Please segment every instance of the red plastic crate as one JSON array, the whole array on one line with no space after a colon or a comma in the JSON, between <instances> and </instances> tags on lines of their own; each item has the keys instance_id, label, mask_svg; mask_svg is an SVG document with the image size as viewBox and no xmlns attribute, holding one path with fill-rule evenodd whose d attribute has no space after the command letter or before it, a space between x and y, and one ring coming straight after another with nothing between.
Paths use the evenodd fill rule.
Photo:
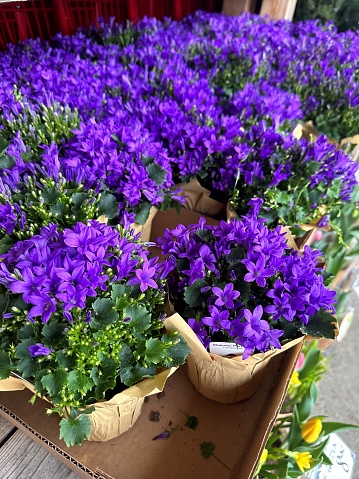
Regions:
<instances>
[{"instance_id":1,"label":"red plastic crate","mask_svg":"<svg viewBox=\"0 0 359 479\"><path fill-rule=\"evenodd\" d=\"M43 40L49 38L60 31L66 35L74 33L78 26L86 27L91 24L96 24L98 18L102 16L106 20L113 16L118 23L129 19L134 21L144 16L155 17L161 19L166 16L172 17L179 20L188 14L200 9L208 11L221 11L221 0L91 0L25 0L12 2L0 3L0 49L5 49L8 43L16 43L25 39L39 37Z\"/></svg>"},{"instance_id":2,"label":"red plastic crate","mask_svg":"<svg viewBox=\"0 0 359 479\"><path fill-rule=\"evenodd\" d=\"M59 30L59 26L55 16L52 3L45 0L31 0L33 1L2 3L0 5L0 48L4 49L8 43L16 43L24 40L28 38L36 38L40 37L42 40L50 37L55 32Z\"/></svg>"}]
</instances>

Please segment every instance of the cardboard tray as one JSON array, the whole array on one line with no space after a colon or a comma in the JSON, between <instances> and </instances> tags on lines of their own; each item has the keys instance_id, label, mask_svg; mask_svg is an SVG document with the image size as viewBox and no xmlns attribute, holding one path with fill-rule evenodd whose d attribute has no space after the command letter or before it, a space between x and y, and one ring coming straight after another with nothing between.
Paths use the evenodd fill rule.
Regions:
<instances>
[{"instance_id":1,"label":"cardboard tray","mask_svg":"<svg viewBox=\"0 0 359 479\"><path fill-rule=\"evenodd\" d=\"M143 411L138 420L131 429L122 435L105 443L86 442L81 446L67 448L63 441L59 440L59 417L46 415L47 402L37 398L34 407L28 403L31 396L30 391L0 392L0 412L3 416L73 470L83 478L110 479L146 479L154 477L158 479L197 479L200 475L208 479L248 479L252 478L256 465L284 398L301 346L298 345L272 359L261 384L255 394L248 399L235 404L225 405L208 399L198 393L187 377L186 365L182 367L168 380L163 397L152 396L144 405ZM205 441L215 444L215 454L227 467L223 465L212 456L206 459L201 455L200 444ZM198 425L195 430L186 427L187 415L198 417ZM171 427L175 429L168 439L151 440L157 435ZM149 421L151 411L159 411L160 417L158 422Z\"/></svg>"}]
</instances>

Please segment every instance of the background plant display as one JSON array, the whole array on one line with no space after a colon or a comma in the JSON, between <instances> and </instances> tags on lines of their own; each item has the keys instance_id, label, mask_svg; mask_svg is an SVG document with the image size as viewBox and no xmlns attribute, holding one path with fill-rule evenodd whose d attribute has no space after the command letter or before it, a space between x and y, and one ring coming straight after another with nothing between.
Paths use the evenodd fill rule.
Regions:
<instances>
[{"instance_id":1,"label":"background plant display","mask_svg":"<svg viewBox=\"0 0 359 479\"><path fill-rule=\"evenodd\" d=\"M60 424L60 435L68 445L79 444L91 434L91 423L87 416L93 409L82 410L99 399L108 398L146 377L152 377L161 369L183 364L189 349L177 332L166 333L163 326L163 305L165 298L164 288L167 264L157 264L157 258L150 259L142 244L121 231L94 221L87 225L79 223L60 232L53 223L41 229L40 234L18 243L2 256L0 277L1 335L1 361L0 378L5 379L13 371L32 382L37 393L48 398L54 404L50 411L64 416Z\"/></svg>"},{"instance_id":2,"label":"background plant display","mask_svg":"<svg viewBox=\"0 0 359 479\"><path fill-rule=\"evenodd\" d=\"M255 473L255 479L296 478L321 464L332 465L331 461L324 451L329 439L329 435L335 432L358 429L359 426L344 423L327 421L324 416L310 416L317 397L317 382L324 376L331 358L326 357L321 350L317 348L317 342L312 342L304 346L289 386L288 394L281 408L277 421L270 434Z\"/></svg>"},{"instance_id":3,"label":"background plant display","mask_svg":"<svg viewBox=\"0 0 359 479\"><path fill-rule=\"evenodd\" d=\"M354 190L357 163L327 142L327 137L339 140L357 133L359 105L358 60L358 35L352 31L340 35L332 24L271 22L255 16L228 17L199 12L181 21L143 19L134 26L101 23L100 29L80 30L71 37L59 35L45 43L32 39L1 54L0 71L0 192L1 376L6 377L12 369L35 381L36 390L52 399L57 413L69 408L63 421L63 435L71 444L87 437L89 419L78 410L115 387L117 375L125 386L164 367L181 363L188 351L182 341L161 331L165 277L171 268L167 262L162 268L126 233L92 221L103 215L126 226L135 221L145 223L152 205L162 210L182 202L175 184L196 177L216 195L230 189L232 204L240 214L248 212L247 202L261 207L269 225L331 222L337 240L322 243L332 273L338 270L348 236L356 236L356 226L348 225L344 214L356 215ZM334 293L328 290L315 264L318 254L306 248L303 257L286 250L278 228L270 232L260 219L252 217L212 230L200 224L197 233L178 227L166 246L174 258L178 255L179 290L183 307L181 311L206 343L208 334L222 330L246 347L246 353L278 346L281 339L306 332L334 335L332 311ZM297 124L310 119L322 135L315 144L290 136ZM289 257L292 270L285 269ZM94 355L84 354L91 347Z\"/></svg>"}]
</instances>

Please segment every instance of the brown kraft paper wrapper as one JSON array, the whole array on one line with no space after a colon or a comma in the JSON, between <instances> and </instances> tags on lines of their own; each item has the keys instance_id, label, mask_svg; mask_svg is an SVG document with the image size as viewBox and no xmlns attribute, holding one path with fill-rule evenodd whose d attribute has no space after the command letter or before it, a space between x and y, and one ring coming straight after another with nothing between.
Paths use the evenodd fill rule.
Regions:
<instances>
[{"instance_id":1,"label":"brown kraft paper wrapper","mask_svg":"<svg viewBox=\"0 0 359 479\"><path fill-rule=\"evenodd\" d=\"M136 222L131 224L131 228L134 229L136 235L137 234L141 233L140 239L144 242L148 242L150 238L152 223L153 219L156 214L158 210L156 207L152 206L149 213L149 216L144 224L142 225Z\"/></svg>"},{"instance_id":2,"label":"brown kraft paper wrapper","mask_svg":"<svg viewBox=\"0 0 359 479\"><path fill-rule=\"evenodd\" d=\"M296 345L304 340L304 336L294 340L284 345L279 349L253 355L244 360L239 356L231 358L227 358L208 353L191 328L182 318L179 314L176 313L165 320L165 326L168 331L178 330L185 339L191 350L191 352L187 359L187 366L189 378L193 384L201 394L210 399L223 403L234 403L248 398L255 392L259 384L267 366L271 358Z\"/></svg>"},{"instance_id":3,"label":"brown kraft paper wrapper","mask_svg":"<svg viewBox=\"0 0 359 479\"><path fill-rule=\"evenodd\" d=\"M181 195L186 197L186 201L183 206L188 209L197 212L206 216L218 219L224 219L226 214L226 205L217 201L210 197L210 191L201 186L197 179L193 179L188 183L181 183L176 185L176 188L181 188L182 190Z\"/></svg>"},{"instance_id":4,"label":"brown kraft paper wrapper","mask_svg":"<svg viewBox=\"0 0 359 479\"><path fill-rule=\"evenodd\" d=\"M97 441L104 442L114 438L122 434L132 427L138 418L141 412L145 397L151 395L156 394L163 391L167 378L174 373L177 368L174 367L158 373L154 378L145 379L116 395L109 401L98 402L93 405L96 410L89 415L92 425L92 430L88 441ZM19 377L11 377L0 381L0 391L11 391L22 390L27 388L35 392L32 384L25 380Z\"/></svg>"}]
</instances>

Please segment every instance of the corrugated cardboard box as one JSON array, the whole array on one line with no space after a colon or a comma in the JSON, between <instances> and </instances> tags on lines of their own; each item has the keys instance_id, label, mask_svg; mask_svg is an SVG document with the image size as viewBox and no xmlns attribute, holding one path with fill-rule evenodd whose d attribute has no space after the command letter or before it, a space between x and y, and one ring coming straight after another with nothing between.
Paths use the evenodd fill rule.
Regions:
<instances>
[{"instance_id":1,"label":"corrugated cardboard box","mask_svg":"<svg viewBox=\"0 0 359 479\"><path fill-rule=\"evenodd\" d=\"M196 479L200 477L208 479L249 479L253 476L258 460L285 396L287 389L301 346L299 345L273 358L257 390L249 399L233 404L222 404L204 397L193 386L187 376L186 366L182 366L167 382L164 395L152 396L146 401L141 415L132 428L122 435L105 443L87 442L69 449L59 438L59 416L46 414L48 403L38 398L33 406L28 402L32 394L28 390L0 393L0 413L83 478L110 479ZM179 216L172 213L158 213L154 220L151 240L162 234L165 227L173 228L179 223L189 224L198 222L200 215L189 210L182 210ZM221 462L214 457L204 458L199 447L204 442L214 443L214 454ZM194 429L185 426L189 415L198 418L198 426ZM166 430L173 431L168 439L152 439ZM215 220L208 219L209 224L215 224Z\"/></svg>"},{"instance_id":2,"label":"corrugated cardboard box","mask_svg":"<svg viewBox=\"0 0 359 479\"><path fill-rule=\"evenodd\" d=\"M112 479L196 479L200 477L208 479L250 479L253 475L257 462L284 398L291 375L300 349L299 345L272 359L267 372L257 391L248 399L235 404L225 405L208 399L198 393L187 377L186 367L182 366L168 381L165 390L165 395L161 397L153 396L144 404L143 410L138 420L131 429L119 437L104 443L86 442L82 445L69 448L58 438L58 425L59 419L56 415L46 416L48 404L39 398L32 407L28 402L31 396L29 391L6 392L0 393L0 413L73 470L83 478ZM206 459L201 455L200 446L201 442L212 442L215 446L215 454L226 466L224 466L213 457ZM198 417L198 425L195 430L186 427L187 415ZM174 430L168 439L151 440L157 435L174 427ZM159 412L159 421L150 421L150 415L155 416L154 412Z\"/></svg>"}]
</instances>

